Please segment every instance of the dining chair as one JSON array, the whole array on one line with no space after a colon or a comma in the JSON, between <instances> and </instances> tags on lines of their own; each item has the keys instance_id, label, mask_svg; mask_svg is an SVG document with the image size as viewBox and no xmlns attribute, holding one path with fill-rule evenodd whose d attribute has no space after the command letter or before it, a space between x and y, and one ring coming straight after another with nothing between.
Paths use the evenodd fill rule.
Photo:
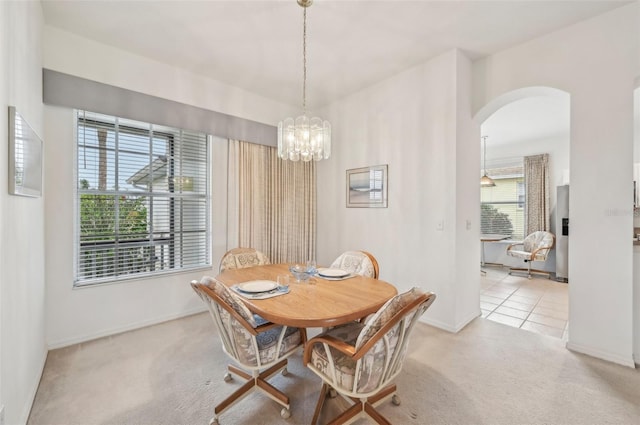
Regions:
<instances>
[{"instance_id":1,"label":"dining chair","mask_svg":"<svg viewBox=\"0 0 640 425\"><path fill-rule=\"evenodd\" d=\"M510 267L509 275L513 272L526 272L529 279L533 278L531 273L547 275L549 278L551 273L542 270L532 269L531 264L535 261L546 261L548 254L555 244L555 234L545 231L537 231L528 235L522 242L511 244L507 247L507 255L517 258L523 259L528 268ZM516 247L522 247L517 250Z\"/></svg>"},{"instance_id":2,"label":"dining chair","mask_svg":"<svg viewBox=\"0 0 640 425\"><path fill-rule=\"evenodd\" d=\"M435 299L436 294L424 292L418 287L395 296L384 304L379 310L364 323L354 322L332 328L309 340L305 346L303 361L308 368L322 379L323 382L311 424L316 424L328 393L335 391L353 405L329 423L342 424L366 415L379 424L389 424L388 420L381 415L374 407L391 397L394 404L399 406L400 400L396 393L396 385L390 382L400 373L405 356L410 333L419 318Z\"/></svg>"},{"instance_id":3,"label":"dining chair","mask_svg":"<svg viewBox=\"0 0 640 425\"><path fill-rule=\"evenodd\" d=\"M336 268L360 275L377 279L379 275L379 267L377 261L373 255L365 251L346 251L339 256L331 265L331 268Z\"/></svg>"},{"instance_id":4,"label":"dining chair","mask_svg":"<svg viewBox=\"0 0 640 425\"><path fill-rule=\"evenodd\" d=\"M233 404L257 389L282 406L281 416L287 419L290 415L290 398L265 380L279 371L286 375L287 358L303 345L306 339L305 329L277 325L251 313L240 298L223 284L212 278L204 276L200 282L192 280L191 285L194 290L206 304L217 327L223 350L239 367L230 364L223 380L228 382L233 379L232 374L245 379L245 384L215 406L213 417L209 424L219 424L218 416Z\"/></svg>"},{"instance_id":5,"label":"dining chair","mask_svg":"<svg viewBox=\"0 0 640 425\"><path fill-rule=\"evenodd\" d=\"M237 269L263 265L271 264L270 259L263 253L253 248L233 248L224 254L220 261L219 272L229 269Z\"/></svg>"}]
</instances>

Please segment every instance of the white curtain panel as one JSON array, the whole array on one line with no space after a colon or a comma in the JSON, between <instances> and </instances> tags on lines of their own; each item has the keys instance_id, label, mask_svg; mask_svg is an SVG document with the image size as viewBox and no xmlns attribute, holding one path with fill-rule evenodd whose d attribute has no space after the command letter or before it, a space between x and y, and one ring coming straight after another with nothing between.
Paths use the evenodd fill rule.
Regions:
<instances>
[{"instance_id":1,"label":"white curtain panel","mask_svg":"<svg viewBox=\"0 0 640 425\"><path fill-rule=\"evenodd\" d=\"M276 148L235 140L229 140L228 221L228 241L230 249L236 246L255 248L265 253L273 263L284 263L301 262L315 258L316 232L316 171L314 162L297 162L285 161L278 158Z\"/></svg>"},{"instance_id":2,"label":"white curtain panel","mask_svg":"<svg viewBox=\"0 0 640 425\"><path fill-rule=\"evenodd\" d=\"M549 155L546 153L541 155L528 156L524 158L524 170L526 193L526 234L530 234L536 231L549 231L549 216L550 212L549 201Z\"/></svg>"}]
</instances>

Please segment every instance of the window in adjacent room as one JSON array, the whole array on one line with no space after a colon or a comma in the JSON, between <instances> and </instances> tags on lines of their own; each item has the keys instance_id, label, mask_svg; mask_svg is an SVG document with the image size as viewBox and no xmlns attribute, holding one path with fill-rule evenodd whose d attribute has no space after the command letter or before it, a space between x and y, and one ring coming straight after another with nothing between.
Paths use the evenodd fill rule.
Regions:
<instances>
[{"instance_id":1,"label":"window in adjacent room","mask_svg":"<svg viewBox=\"0 0 640 425\"><path fill-rule=\"evenodd\" d=\"M76 247L75 285L79 286L209 266L211 262L210 244L209 147L206 134L151 124L84 111L77 111Z\"/></svg>"},{"instance_id":2,"label":"window in adjacent room","mask_svg":"<svg viewBox=\"0 0 640 425\"><path fill-rule=\"evenodd\" d=\"M515 239L524 239L525 189L523 168L521 164L516 166L487 169L487 174L495 181L495 187L481 187L481 234L496 234L507 235Z\"/></svg>"}]
</instances>

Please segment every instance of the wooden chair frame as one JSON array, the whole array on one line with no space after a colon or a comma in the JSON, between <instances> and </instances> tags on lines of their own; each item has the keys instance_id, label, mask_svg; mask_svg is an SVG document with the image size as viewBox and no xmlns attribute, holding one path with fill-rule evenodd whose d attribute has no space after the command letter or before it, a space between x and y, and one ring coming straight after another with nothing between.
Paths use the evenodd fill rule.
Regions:
<instances>
[{"instance_id":1,"label":"wooden chair frame","mask_svg":"<svg viewBox=\"0 0 640 425\"><path fill-rule=\"evenodd\" d=\"M373 255L366 251L359 251L363 253L369 258L373 265L374 269L374 278L377 279L379 278L379 266L377 261Z\"/></svg>"},{"instance_id":2,"label":"wooden chair frame","mask_svg":"<svg viewBox=\"0 0 640 425\"><path fill-rule=\"evenodd\" d=\"M287 327L269 322L260 325L255 328L234 309L206 285L192 280L191 285L195 292L201 297L205 296L210 298L225 310L237 321L254 337L276 327L282 326L282 330L278 339L276 361L262 365L259 356L255 337L253 341L256 355L257 366L243 364L231 354L227 350L223 343L223 350L243 368L248 369L250 373L233 365L228 365L228 371L224 378L227 383L232 379L231 374L244 378L247 382L228 397L216 405L214 411L214 415L209 424L217 424L219 415L227 409L255 390L260 390L273 400L282 406L281 417L286 418L290 416L290 401L288 396L265 380L279 371L286 375L287 358L297 350L293 350L281 356L279 352ZM210 311L217 326L221 327L220 319L217 312ZM300 329L301 345L306 342L306 329Z\"/></svg>"},{"instance_id":3,"label":"wooden chair frame","mask_svg":"<svg viewBox=\"0 0 640 425\"><path fill-rule=\"evenodd\" d=\"M357 350L354 346L347 343L330 335L320 335L309 340L305 346L303 361L304 365L310 368L323 379L323 383L312 421L312 425L317 424L320 414L328 393L333 389L340 395L355 404L328 423L332 425L344 424L362 416L367 416L379 424L386 425L391 423L374 408L390 397L394 397L394 404L399 405L399 400L396 394L396 384L387 384L400 373L400 368L386 377L376 389L368 393L357 393L338 388L333 382L329 382L329 378L316 371L315 366L310 363L313 348L315 344L320 343L324 344L326 352L330 353L328 347L332 347L356 361L362 359L388 332L411 312L415 310L423 310L412 318L410 325L404 329L402 336L403 340L397 344L406 344L408 336L420 315L432 304L436 297L434 293L425 293L420 296L400 310L361 347ZM389 367L395 367L398 360L397 356L402 350L397 349L392 358L385 366L383 376L387 374Z\"/></svg>"}]
</instances>

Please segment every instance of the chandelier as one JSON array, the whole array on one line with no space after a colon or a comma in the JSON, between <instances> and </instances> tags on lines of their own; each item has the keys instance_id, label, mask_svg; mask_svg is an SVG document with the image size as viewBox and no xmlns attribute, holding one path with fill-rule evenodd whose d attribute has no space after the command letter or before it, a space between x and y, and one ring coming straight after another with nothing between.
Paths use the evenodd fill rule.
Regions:
<instances>
[{"instance_id":1,"label":"chandelier","mask_svg":"<svg viewBox=\"0 0 640 425\"><path fill-rule=\"evenodd\" d=\"M483 165L484 174L481 178L480 183L481 187L493 187L496 185L494 181L487 175L486 168L486 140L488 136L484 136L482 137L484 144Z\"/></svg>"},{"instance_id":2,"label":"chandelier","mask_svg":"<svg viewBox=\"0 0 640 425\"><path fill-rule=\"evenodd\" d=\"M302 103L303 114L294 119L289 117L278 123L278 156L284 160L299 161L305 161L329 159L331 151L331 127L328 121L316 117L308 118L306 107L306 77L307 73L306 52L306 32L307 28L306 19L307 7L311 6L314 0L296 0L303 9L303 70Z\"/></svg>"}]
</instances>

